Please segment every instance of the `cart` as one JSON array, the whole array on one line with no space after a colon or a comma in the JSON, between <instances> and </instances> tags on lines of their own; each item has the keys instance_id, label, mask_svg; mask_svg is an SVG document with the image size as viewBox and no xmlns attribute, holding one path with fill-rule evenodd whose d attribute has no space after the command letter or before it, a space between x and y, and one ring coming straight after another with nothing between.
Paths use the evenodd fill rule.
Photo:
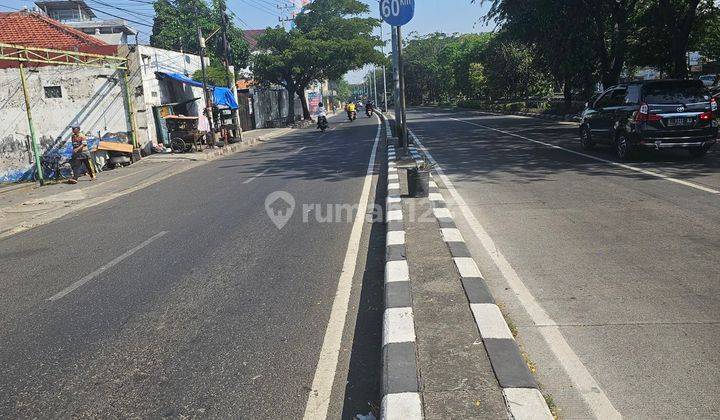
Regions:
<instances>
[{"instance_id":1,"label":"cart","mask_svg":"<svg viewBox=\"0 0 720 420\"><path fill-rule=\"evenodd\" d=\"M186 153L194 150L199 152L201 149L202 139L204 138L205 132L197 130L199 117L194 117L178 115L169 115L164 117L167 127L170 140L170 148L175 153Z\"/></svg>"}]
</instances>

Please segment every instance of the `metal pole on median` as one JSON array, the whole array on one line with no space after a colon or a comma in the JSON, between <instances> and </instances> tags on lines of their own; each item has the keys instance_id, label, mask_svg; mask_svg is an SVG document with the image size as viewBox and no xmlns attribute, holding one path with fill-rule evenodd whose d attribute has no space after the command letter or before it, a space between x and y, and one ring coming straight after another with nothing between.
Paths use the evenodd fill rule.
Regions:
<instances>
[{"instance_id":1,"label":"metal pole on median","mask_svg":"<svg viewBox=\"0 0 720 420\"><path fill-rule=\"evenodd\" d=\"M376 107L378 105L377 88L376 69L375 65L374 67L373 65L373 79L374 99L374 103Z\"/></svg>"},{"instance_id":2,"label":"metal pole on median","mask_svg":"<svg viewBox=\"0 0 720 420\"><path fill-rule=\"evenodd\" d=\"M32 150L34 157L38 181L40 185L44 185L44 175L42 169L40 148L35 133L31 110L31 103L29 99L29 96L23 63L21 61L20 66L20 71L21 81L26 107L26 114L30 133Z\"/></svg>"},{"instance_id":3,"label":"metal pole on median","mask_svg":"<svg viewBox=\"0 0 720 420\"><path fill-rule=\"evenodd\" d=\"M401 126L402 142L404 155L407 156L408 150L408 135L407 130L406 107L404 71L404 66L402 52L402 37L401 26L396 26L397 36L397 47L399 79L400 90L399 94L400 98L401 118Z\"/></svg>"},{"instance_id":4,"label":"metal pole on median","mask_svg":"<svg viewBox=\"0 0 720 420\"><path fill-rule=\"evenodd\" d=\"M382 69L383 75L383 99L384 105L383 112L388 112L387 103L387 84L386 71L386 67L383 63ZM381 22L380 29L381 39L383 42L381 49L384 58L385 56L384 49L385 45L383 37L383 25Z\"/></svg>"},{"instance_id":5,"label":"metal pole on median","mask_svg":"<svg viewBox=\"0 0 720 420\"><path fill-rule=\"evenodd\" d=\"M394 96L395 124L395 135L402 141L401 130L402 130L401 121L402 121L400 105L400 85L398 59L397 38L397 32L394 27L391 27L392 41L393 76L394 90L393 89Z\"/></svg>"}]
</instances>

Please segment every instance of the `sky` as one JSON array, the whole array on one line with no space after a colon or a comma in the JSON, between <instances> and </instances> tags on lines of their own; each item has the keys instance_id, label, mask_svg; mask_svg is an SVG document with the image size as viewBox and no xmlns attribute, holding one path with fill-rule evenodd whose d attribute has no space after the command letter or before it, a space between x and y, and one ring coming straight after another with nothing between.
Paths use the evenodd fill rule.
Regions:
<instances>
[{"instance_id":1,"label":"sky","mask_svg":"<svg viewBox=\"0 0 720 420\"><path fill-rule=\"evenodd\" d=\"M452 33L457 32L463 33L488 31L489 29L481 20L489 6L471 2L471 0L416 0L415 18L403 28L404 37L414 33L421 35L436 32ZM139 38L141 43L148 42L151 30L153 13L152 0L86 0L88 6L92 8L99 17L109 19L119 17L126 19L136 29L140 31ZM237 15L236 24L244 29L260 29L280 24L279 17L288 17L288 12L277 6L290 4L291 0L228 0L228 9ZM24 0L0 0L0 11L12 11L24 7L32 8L35 2ZM377 0L361 0L370 6L372 16L380 18L379 8ZM347 79L351 82L359 82L368 69L348 73ZM389 26L384 25L384 38L389 41Z\"/></svg>"}]
</instances>

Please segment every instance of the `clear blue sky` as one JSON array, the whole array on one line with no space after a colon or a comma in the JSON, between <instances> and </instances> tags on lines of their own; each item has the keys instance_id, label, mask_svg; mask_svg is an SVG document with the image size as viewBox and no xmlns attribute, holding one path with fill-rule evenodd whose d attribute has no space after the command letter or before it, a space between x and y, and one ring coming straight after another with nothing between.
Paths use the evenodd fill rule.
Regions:
<instances>
[{"instance_id":1,"label":"clear blue sky","mask_svg":"<svg viewBox=\"0 0 720 420\"><path fill-rule=\"evenodd\" d=\"M488 5L479 6L478 2L473 4L470 0L416 0L416 12L414 20L404 27L404 33L407 35L413 32L424 34L435 32L451 33L456 32L479 32L489 30L480 19L487 11ZM153 11L151 0L85 0L100 18L122 17L130 21L131 25L140 31L140 42L147 42L151 31ZM283 12L277 5L290 3L290 0L228 0L228 8L237 15L236 24L245 29L259 29L279 24L278 19ZM26 6L30 8L34 7L34 2L25 0L0 0L0 11L16 10ZM372 16L379 17L379 8L376 0L362 0L370 6ZM361 79L363 71L350 73L347 78L353 82ZM389 39L389 27L385 24L385 37Z\"/></svg>"}]
</instances>

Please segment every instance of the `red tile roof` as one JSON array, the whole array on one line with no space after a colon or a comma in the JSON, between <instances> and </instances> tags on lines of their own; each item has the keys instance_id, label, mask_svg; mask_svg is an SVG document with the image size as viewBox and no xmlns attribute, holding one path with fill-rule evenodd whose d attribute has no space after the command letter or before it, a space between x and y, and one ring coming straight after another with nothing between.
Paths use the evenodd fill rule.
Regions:
<instances>
[{"instance_id":1,"label":"red tile roof","mask_svg":"<svg viewBox=\"0 0 720 420\"><path fill-rule=\"evenodd\" d=\"M265 33L265 29L257 29L253 30L244 30L244 38L248 44L249 50L252 51L256 50L259 37L260 37Z\"/></svg>"},{"instance_id":2,"label":"red tile roof","mask_svg":"<svg viewBox=\"0 0 720 420\"><path fill-rule=\"evenodd\" d=\"M35 12L19 11L21 12L0 13L0 43L13 44L24 46L90 53L105 55L117 55L117 48L87 34L49 18L43 14ZM0 68L17 67L17 62L0 61Z\"/></svg>"}]
</instances>

